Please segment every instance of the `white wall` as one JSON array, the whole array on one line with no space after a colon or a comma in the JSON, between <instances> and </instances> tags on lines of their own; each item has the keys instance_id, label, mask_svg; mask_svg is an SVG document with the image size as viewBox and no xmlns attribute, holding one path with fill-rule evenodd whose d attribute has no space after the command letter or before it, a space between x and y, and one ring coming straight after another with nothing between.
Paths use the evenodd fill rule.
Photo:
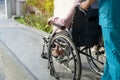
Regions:
<instances>
[{"instance_id":1,"label":"white wall","mask_svg":"<svg viewBox=\"0 0 120 80\"><path fill-rule=\"evenodd\" d=\"M54 0L54 16L59 17L64 17L68 12L71 7L72 3L73 5L74 0Z\"/></svg>"},{"instance_id":2,"label":"white wall","mask_svg":"<svg viewBox=\"0 0 120 80\"><path fill-rule=\"evenodd\" d=\"M64 17L66 15L73 4L75 0L54 0L54 16L60 17ZM90 7L97 8L98 8L98 4L99 2L98 1L100 0L97 0L96 3L95 3Z\"/></svg>"}]
</instances>

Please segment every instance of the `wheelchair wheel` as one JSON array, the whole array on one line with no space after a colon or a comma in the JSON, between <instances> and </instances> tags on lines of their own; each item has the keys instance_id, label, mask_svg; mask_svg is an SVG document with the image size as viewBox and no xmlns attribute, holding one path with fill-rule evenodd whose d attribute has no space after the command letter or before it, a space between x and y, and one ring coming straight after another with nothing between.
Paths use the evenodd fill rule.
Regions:
<instances>
[{"instance_id":1,"label":"wheelchair wheel","mask_svg":"<svg viewBox=\"0 0 120 80\"><path fill-rule=\"evenodd\" d=\"M89 48L86 50L86 52L88 55L92 56L92 57L87 57L88 62L90 66L93 69L93 71L95 71L98 74L100 75L103 75L103 72L104 72L104 65L106 60L105 54L104 51L101 52L99 50L96 53L94 53L91 51L91 48ZM92 57L94 57L92 58ZM94 58L94 59L93 59ZM96 60L95 60L96 59Z\"/></svg>"},{"instance_id":2,"label":"wheelchair wheel","mask_svg":"<svg viewBox=\"0 0 120 80\"><path fill-rule=\"evenodd\" d=\"M75 46L69 37L64 34L56 34L51 40L49 45L50 45L48 49L49 53L48 51L49 54L48 56L49 58L49 64L50 74L56 78L58 80L80 80L81 74L81 64L80 57L77 51ZM58 47L59 45L59 48L63 50L63 52L60 56L56 57L53 56L54 49L56 45L56 43Z\"/></svg>"}]
</instances>

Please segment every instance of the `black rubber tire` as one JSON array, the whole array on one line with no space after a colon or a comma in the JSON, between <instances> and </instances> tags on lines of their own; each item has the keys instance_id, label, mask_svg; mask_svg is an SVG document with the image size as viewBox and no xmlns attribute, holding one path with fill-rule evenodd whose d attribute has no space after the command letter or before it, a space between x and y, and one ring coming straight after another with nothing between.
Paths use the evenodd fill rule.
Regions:
<instances>
[{"instance_id":1,"label":"black rubber tire","mask_svg":"<svg viewBox=\"0 0 120 80\"><path fill-rule=\"evenodd\" d=\"M48 58L50 69L50 71L52 71L54 77L58 80L80 80L81 76L81 69L82 71L81 66L81 61L80 56L77 51L76 48L76 47L73 42L67 35L63 34L57 34L51 39L48 49ZM62 62L58 61L58 63L55 62L55 59L58 60L52 56L52 48L54 47L54 43L60 44L59 45L60 48L64 47L64 56L63 56L64 58L67 57L66 60L65 60ZM64 68L61 68L59 67L63 67L63 66L60 65L64 65L64 67ZM62 70L57 70L60 69ZM64 72L61 71L63 70ZM57 68L58 66L59 68Z\"/></svg>"}]
</instances>

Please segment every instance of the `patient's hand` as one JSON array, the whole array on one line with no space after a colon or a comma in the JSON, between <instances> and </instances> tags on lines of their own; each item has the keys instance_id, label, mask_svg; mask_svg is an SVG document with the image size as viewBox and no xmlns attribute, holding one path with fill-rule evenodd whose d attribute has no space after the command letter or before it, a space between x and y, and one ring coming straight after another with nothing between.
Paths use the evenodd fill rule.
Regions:
<instances>
[{"instance_id":1,"label":"patient's hand","mask_svg":"<svg viewBox=\"0 0 120 80\"><path fill-rule=\"evenodd\" d=\"M65 26L64 19L57 17L52 17L48 19L47 24L50 25L51 25L52 21L53 22L62 26Z\"/></svg>"},{"instance_id":2,"label":"patient's hand","mask_svg":"<svg viewBox=\"0 0 120 80\"><path fill-rule=\"evenodd\" d=\"M52 24L50 23L55 21L55 17L52 17L48 19L47 24L50 25Z\"/></svg>"}]
</instances>

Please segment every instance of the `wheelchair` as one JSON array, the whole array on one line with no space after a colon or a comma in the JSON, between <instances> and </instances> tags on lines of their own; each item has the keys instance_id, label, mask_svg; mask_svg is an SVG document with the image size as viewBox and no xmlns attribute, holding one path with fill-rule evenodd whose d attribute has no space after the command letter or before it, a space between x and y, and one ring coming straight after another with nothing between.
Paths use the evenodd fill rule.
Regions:
<instances>
[{"instance_id":1,"label":"wheelchair","mask_svg":"<svg viewBox=\"0 0 120 80\"><path fill-rule=\"evenodd\" d=\"M46 38L45 36L43 39L44 41L42 55L43 58L43 55L47 54L48 62L48 67L50 71L50 75L54 76L57 80L80 80L82 71L82 66L81 54L86 56L88 62L90 66L93 70L94 71L98 74L102 75L104 71L103 72L105 60L105 53L104 51L100 52L99 49L101 47L103 47L103 45L101 45L101 37L102 39L101 29L99 25L98 24L98 10L96 9L90 9L89 11L85 12L84 12L77 7L76 6L76 11L73 18L73 22L71 25L70 29L65 29L65 26L62 26L53 22L52 24L57 27L58 27L63 30L64 31L62 31L58 33L54 33L49 37ZM54 57L52 54L56 45L56 44L63 50L63 54L57 57ZM91 48L95 45L99 46L96 53L92 53Z\"/></svg>"}]
</instances>

